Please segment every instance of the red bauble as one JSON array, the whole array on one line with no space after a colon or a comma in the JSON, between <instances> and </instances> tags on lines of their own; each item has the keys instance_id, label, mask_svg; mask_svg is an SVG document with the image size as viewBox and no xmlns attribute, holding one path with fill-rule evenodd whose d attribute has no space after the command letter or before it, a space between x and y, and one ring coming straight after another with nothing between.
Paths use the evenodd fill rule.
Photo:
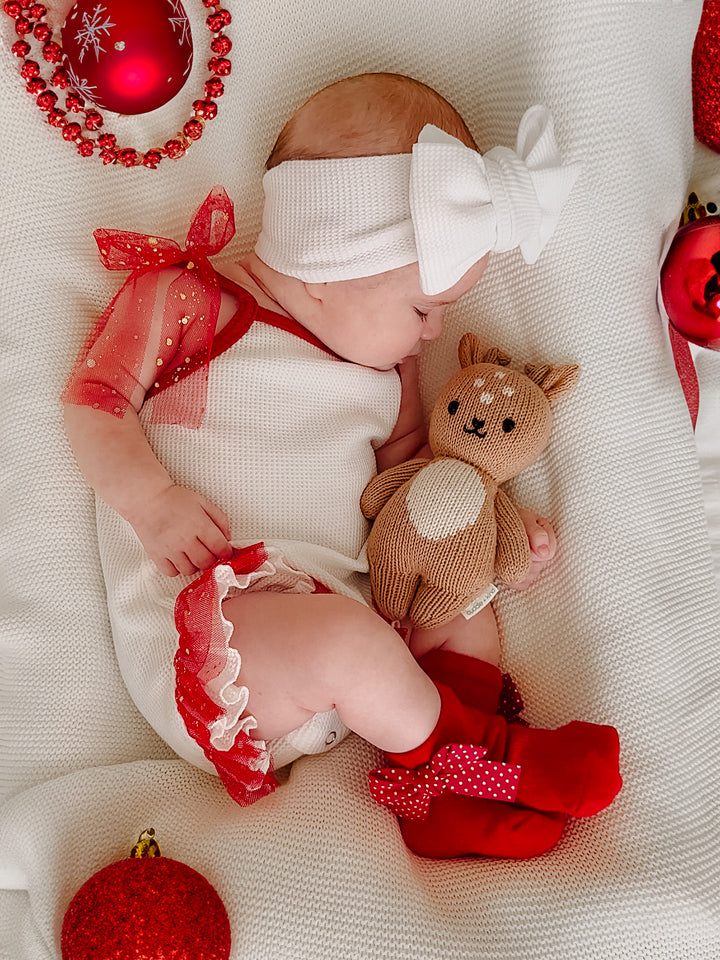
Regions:
<instances>
[{"instance_id":1,"label":"red bauble","mask_svg":"<svg viewBox=\"0 0 720 960\"><path fill-rule=\"evenodd\" d=\"M161 106L177 94L184 84L191 70L193 55L190 25L180 0L77 0L67 16L62 28L62 46L67 58L67 72L76 91L99 107L125 114L145 113Z\"/></svg>"},{"instance_id":2,"label":"red bauble","mask_svg":"<svg viewBox=\"0 0 720 960\"><path fill-rule=\"evenodd\" d=\"M686 224L677 231L661 269L660 288L663 303L673 327L690 342L720 351L720 216L713 216Z\"/></svg>"},{"instance_id":3,"label":"red bauble","mask_svg":"<svg viewBox=\"0 0 720 960\"><path fill-rule=\"evenodd\" d=\"M716 0L705 0L692 55L692 83L694 128L696 138L710 148L720 152L720 3Z\"/></svg>"},{"instance_id":4,"label":"red bauble","mask_svg":"<svg viewBox=\"0 0 720 960\"><path fill-rule=\"evenodd\" d=\"M225 909L217 893L205 878L185 864L159 855L159 850L154 854L141 853L109 865L90 878L75 895L64 917L61 940L62 960L228 960L230 953L230 927Z\"/></svg>"}]
</instances>

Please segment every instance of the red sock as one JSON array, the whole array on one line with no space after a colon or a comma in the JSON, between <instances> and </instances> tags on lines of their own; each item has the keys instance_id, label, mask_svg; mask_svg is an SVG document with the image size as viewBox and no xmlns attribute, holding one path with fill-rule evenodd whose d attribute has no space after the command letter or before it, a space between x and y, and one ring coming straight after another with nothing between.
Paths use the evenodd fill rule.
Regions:
<instances>
[{"instance_id":1,"label":"red sock","mask_svg":"<svg viewBox=\"0 0 720 960\"><path fill-rule=\"evenodd\" d=\"M519 804L457 795L447 792L432 799L426 820L398 816L400 827L406 846L420 856L436 859L475 855L518 859L537 856L555 846L563 831L567 818L564 813L530 809ZM428 762L442 742L478 743L462 718L471 718L476 711L466 709L447 687L441 689L443 708L440 721L431 739L412 752L387 757L390 762L413 768ZM484 717L488 722L481 745L486 746L492 741L497 754L508 726L502 718ZM487 664L477 673L486 680L494 671L497 676L488 686L492 688L491 699L496 707L501 683L499 671ZM495 736L489 736L494 725Z\"/></svg>"},{"instance_id":2,"label":"red sock","mask_svg":"<svg viewBox=\"0 0 720 960\"><path fill-rule=\"evenodd\" d=\"M553 848L559 841L567 821L567 816L561 813L543 812L493 800L481 800L447 793L433 800L427 820L399 818L401 832L407 847L420 856L435 859L445 859L471 855L515 859L525 859L537 856Z\"/></svg>"},{"instance_id":3,"label":"red sock","mask_svg":"<svg viewBox=\"0 0 720 960\"><path fill-rule=\"evenodd\" d=\"M494 710L501 685L501 673L492 665L456 654L437 652L422 659L422 666L437 685L443 702L437 726L427 741L410 752L388 756L390 762L412 770L428 763L441 748L449 744L469 744L487 749L486 759L521 766L514 803L433 792L427 821L401 817L401 825L409 847L426 856L456 856L475 852L493 856L532 856L557 843L566 815L591 816L610 804L622 785L618 769L619 749L617 732L611 727L575 721L555 730L532 729L509 724L501 717L462 703L459 695L439 680L440 675L459 689L463 697Z\"/></svg>"},{"instance_id":4,"label":"red sock","mask_svg":"<svg viewBox=\"0 0 720 960\"><path fill-rule=\"evenodd\" d=\"M578 817L589 816L597 813L611 803L622 784L618 769L619 743L617 732L613 727L576 721L554 730L537 729L507 724L502 718L495 716L502 687L502 676L499 670L489 663L451 652L433 651L418 662L442 692L443 686L449 687L461 703L472 708L466 716L448 706L449 714L441 719L428 744L432 752L449 742L446 737L488 748L488 758L522 765L523 771L518 787L517 802L539 810L562 812ZM471 739L461 740L461 730ZM458 732L451 734L455 724Z\"/></svg>"},{"instance_id":5,"label":"red sock","mask_svg":"<svg viewBox=\"0 0 720 960\"><path fill-rule=\"evenodd\" d=\"M561 727L551 730L512 726L508 726L508 735L503 759L507 762L521 764L522 770L517 797L518 802L543 810L563 811L575 817L593 816L611 803L623 784L619 772L619 737L614 727L577 721L573 721Z\"/></svg>"},{"instance_id":6,"label":"red sock","mask_svg":"<svg viewBox=\"0 0 720 960\"><path fill-rule=\"evenodd\" d=\"M497 713L503 682L501 673L498 668L485 661L450 651L434 650L419 659L418 663L426 674L435 682L451 688L460 702L489 714Z\"/></svg>"}]
</instances>

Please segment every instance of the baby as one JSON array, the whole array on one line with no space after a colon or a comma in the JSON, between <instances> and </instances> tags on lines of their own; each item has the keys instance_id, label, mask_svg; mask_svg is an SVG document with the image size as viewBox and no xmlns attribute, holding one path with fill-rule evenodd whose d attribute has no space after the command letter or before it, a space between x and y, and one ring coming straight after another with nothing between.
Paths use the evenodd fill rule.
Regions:
<instances>
[{"instance_id":1,"label":"baby","mask_svg":"<svg viewBox=\"0 0 720 960\"><path fill-rule=\"evenodd\" d=\"M255 251L219 274L206 259L232 237L232 207L216 187L194 219L184 253L168 240L96 232L106 266L136 269L102 318L64 392L66 428L81 471L98 495L98 529L116 650L128 689L145 716L179 755L218 774L236 801L249 804L277 787L273 771L304 754L325 752L352 730L391 756L393 768L371 774L372 795L398 813L407 845L425 856L489 855L523 857L539 853L556 843L568 815L589 816L609 805L620 787L617 733L611 727L575 722L556 730L534 730L498 716L500 645L492 606L434 629L396 629L373 610L363 547L369 531L358 502L375 472L424 454L426 436L419 396L417 360L424 343L441 334L443 312L481 279L489 251L519 246L530 260L553 231L531 188L532 149L545 166L555 153L550 120L539 108L525 120L526 159L501 147L482 158L462 118L440 95L417 81L391 74L368 74L334 83L303 104L282 131L266 165L264 226ZM461 226L438 210L446 183L451 207L467 177L475 179L479 226ZM523 512L536 572L556 549L547 520ZM568 188L567 168L556 165L561 183L555 218Z\"/></svg>"}]
</instances>

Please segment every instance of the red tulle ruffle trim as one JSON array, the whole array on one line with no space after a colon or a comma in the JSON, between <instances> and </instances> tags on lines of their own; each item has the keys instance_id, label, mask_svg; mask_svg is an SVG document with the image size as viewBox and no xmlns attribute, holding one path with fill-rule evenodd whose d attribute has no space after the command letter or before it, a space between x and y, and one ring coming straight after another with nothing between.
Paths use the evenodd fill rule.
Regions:
<instances>
[{"instance_id":1,"label":"red tulle ruffle trim","mask_svg":"<svg viewBox=\"0 0 720 960\"><path fill-rule=\"evenodd\" d=\"M179 594L175 607L175 620L179 635L179 646L174 661L176 676L176 705L190 736L196 741L215 768L230 796L240 805L247 806L275 790L279 783L273 773L271 760L263 741L255 741L241 729L236 732L232 746L227 750L218 749L211 743L211 729L223 715L223 709L208 696L206 686L220 675L224 665L217 652L226 646L225 626L220 613L221 591L214 572L222 565L228 567L238 576L246 575L258 570L268 559L262 543L236 551L230 562L223 561L203 573Z\"/></svg>"}]
</instances>

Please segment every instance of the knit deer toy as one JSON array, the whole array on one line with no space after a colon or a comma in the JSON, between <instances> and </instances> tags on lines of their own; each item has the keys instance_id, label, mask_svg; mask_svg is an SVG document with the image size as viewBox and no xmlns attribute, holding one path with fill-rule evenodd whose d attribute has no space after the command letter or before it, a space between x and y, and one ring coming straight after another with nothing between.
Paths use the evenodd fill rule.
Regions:
<instances>
[{"instance_id":1,"label":"knit deer toy","mask_svg":"<svg viewBox=\"0 0 720 960\"><path fill-rule=\"evenodd\" d=\"M458 352L461 369L446 384L436 402L430 419L429 442L434 458L408 461L381 473L368 484L360 500L363 514L374 522L367 545L373 596L380 611L391 621L408 617L418 627L433 627L449 621L483 594L496 577L510 583L522 580L529 570L530 556L527 534L513 501L500 486L535 461L549 440L552 417L550 403L570 393L580 376L577 365L528 364L523 372L510 368L510 359L496 348L484 351L474 334L466 333L461 339Z\"/></svg>"}]
</instances>

